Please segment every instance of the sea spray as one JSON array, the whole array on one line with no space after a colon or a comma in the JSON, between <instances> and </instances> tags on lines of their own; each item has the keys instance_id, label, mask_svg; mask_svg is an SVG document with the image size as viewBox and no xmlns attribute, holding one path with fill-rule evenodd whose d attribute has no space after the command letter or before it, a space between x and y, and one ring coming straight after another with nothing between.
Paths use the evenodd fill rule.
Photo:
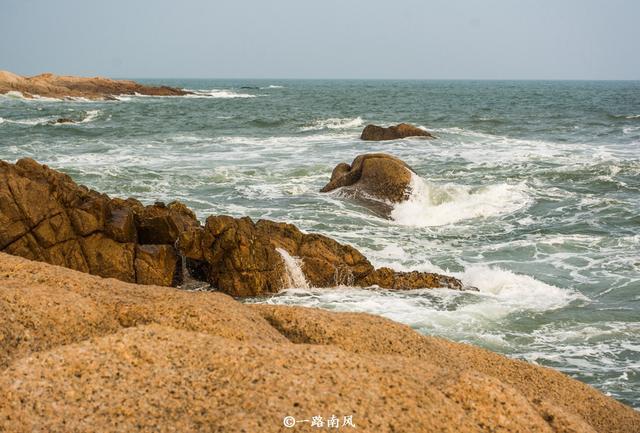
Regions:
<instances>
[{"instance_id":1,"label":"sea spray","mask_svg":"<svg viewBox=\"0 0 640 433\"><path fill-rule=\"evenodd\" d=\"M392 219L402 225L421 227L438 226L452 224L462 220L477 218L488 218L512 213L529 205L530 199L523 184L514 185L503 183L476 188L452 184L438 185L427 182L417 175L413 174L410 186L411 194L408 200L395 205L391 213Z\"/></svg>"},{"instance_id":2,"label":"sea spray","mask_svg":"<svg viewBox=\"0 0 640 433\"><path fill-rule=\"evenodd\" d=\"M301 259L296 257L292 257L287 251L281 248L276 248L276 250L281 256L284 262L286 270L286 277L285 286L288 288L292 288L309 289L309 285L301 268Z\"/></svg>"}]
</instances>

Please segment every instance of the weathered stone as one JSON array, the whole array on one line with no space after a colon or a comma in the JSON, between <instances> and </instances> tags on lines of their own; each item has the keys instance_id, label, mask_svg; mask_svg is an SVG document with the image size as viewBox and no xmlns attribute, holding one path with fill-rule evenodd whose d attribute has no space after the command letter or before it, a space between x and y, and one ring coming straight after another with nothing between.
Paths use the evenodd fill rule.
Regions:
<instances>
[{"instance_id":1,"label":"weathered stone","mask_svg":"<svg viewBox=\"0 0 640 433\"><path fill-rule=\"evenodd\" d=\"M392 140L410 137L422 137L430 139L437 138L430 133L422 129L406 123L402 123L397 125L388 127L386 128L370 124L365 127L361 135L361 140L374 141Z\"/></svg>"},{"instance_id":2,"label":"weathered stone","mask_svg":"<svg viewBox=\"0 0 640 433\"><path fill-rule=\"evenodd\" d=\"M171 286L173 282L176 270L178 258L174 247L169 245L136 245L135 268L136 282L141 284L167 286Z\"/></svg>"},{"instance_id":3,"label":"weathered stone","mask_svg":"<svg viewBox=\"0 0 640 433\"><path fill-rule=\"evenodd\" d=\"M173 245L177 240L180 233L191 228L199 227L200 225L194 213L184 205L178 202L173 202L166 206L162 203L158 203L138 210L136 214L136 224L139 242L143 244L169 244Z\"/></svg>"},{"instance_id":4,"label":"weathered stone","mask_svg":"<svg viewBox=\"0 0 640 433\"><path fill-rule=\"evenodd\" d=\"M115 278L128 282L135 282L134 260L135 248L135 244L131 243L120 243L113 240L100 233L79 239L91 274Z\"/></svg>"},{"instance_id":5,"label":"weathered stone","mask_svg":"<svg viewBox=\"0 0 640 433\"><path fill-rule=\"evenodd\" d=\"M360 155L355 158L351 165L344 163L338 164L333 171L329 183L322 188L320 192L328 192L339 189L343 195L354 198L370 207L377 212L387 216L391 212L392 204L407 200L411 191L410 186L414 172L411 167L398 158L387 154L374 153Z\"/></svg>"}]
</instances>

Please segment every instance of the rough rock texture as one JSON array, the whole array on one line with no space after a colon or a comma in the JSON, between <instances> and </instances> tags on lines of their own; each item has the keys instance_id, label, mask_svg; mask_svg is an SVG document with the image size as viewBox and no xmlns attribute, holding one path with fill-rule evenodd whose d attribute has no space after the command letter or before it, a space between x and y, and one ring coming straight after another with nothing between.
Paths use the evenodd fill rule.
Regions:
<instances>
[{"instance_id":1,"label":"rough rock texture","mask_svg":"<svg viewBox=\"0 0 640 433\"><path fill-rule=\"evenodd\" d=\"M226 293L236 296L251 296L274 293L286 287L288 271L278 249L284 250L291 256L301 260L301 269L310 285L316 287L331 287L342 285L367 287L376 286L392 289L408 289L445 287L462 290L463 284L455 278L437 274L413 272L399 272L386 268L374 269L373 265L356 249L319 234L305 234L291 224L262 220L255 223L249 218L235 218L228 216L212 216L207 219L204 228L195 228L183 232L177 244L182 254L194 261L204 263L208 282Z\"/></svg>"},{"instance_id":2,"label":"rough rock texture","mask_svg":"<svg viewBox=\"0 0 640 433\"><path fill-rule=\"evenodd\" d=\"M339 189L343 195L354 198L372 207L383 214L388 215L391 209L391 205L405 200L409 197L411 180L414 173L413 169L400 159L390 155L381 153L372 153L357 156L350 165L346 163L340 163L334 168L329 183L322 188L320 192L328 192Z\"/></svg>"},{"instance_id":3,"label":"rough rock texture","mask_svg":"<svg viewBox=\"0 0 640 433\"><path fill-rule=\"evenodd\" d=\"M397 125L388 127L386 128L370 124L365 127L361 135L361 140L374 141L392 140L410 137L422 137L430 139L437 138L430 133L422 129L412 125L403 123Z\"/></svg>"},{"instance_id":4,"label":"rough rock texture","mask_svg":"<svg viewBox=\"0 0 640 433\"><path fill-rule=\"evenodd\" d=\"M111 99L118 95L132 95L137 94L157 96L182 96L192 93L180 89L163 86L157 87L144 85L128 80L115 80L99 77L88 78L86 77L60 76L49 73L42 74L31 77L23 77L7 71L0 71L0 95L14 90L20 92L29 99L35 96L63 99L68 98L85 98L94 100L101 99Z\"/></svg>"},{"instance_id":5,"label":"rough rock texture","mask_svg":"<svg viewBox=\"0 0 640 433\"><path fill-rule=\"evenodd\" d=\"M148 284L170 285L180 281L178 270L178 254L174 246L180 231L200 225L193 213L180 203L172 203L167 206L161 203L146 207L136 200L111 199L107 196L78 185L68 176L28 159L21 159L15 165L0 161L0 250L12 254L106 277L113 277L124 281Z\"/></svg>"},{"instance_id":6,"label":"rough rock texture","mask_svg":"<svg viewBox=\"0 0 640 433\"><path fill-rule=\"evenodd\" d=\"M192 211L179 202L144 206L135 199L114 199L76 184L68 176L28 159L21 159L15 165L0 161L0 251L105 277L112 277L123 281L170 286L181 284L185 278L183 266L189 271L187 277L206 281L223 292L237 296L252 296L277 292L286 286L289 274L278 248L302 259L302 269L312 286L329 287L337 285L378 286L386 288L405 289L445 287L462 289L462 284L456 279L435 274L397 272L384 268L375 271L367 259L353 248L318 234L305 234L290 224L260 221L256 225L251 219L222 216L209 217L203 229ZM188 258L183 265L182 256Z\"/></svg>"},{"instance_id":7,"label":"rough rock texture","mask_svg":"<svg viewBox=\"0 0 640 433\"><path fill-rule=\"evenodd\" d=\"M314 416L352 416L356 429L341 426L340 430L372 432L568 432L635 433L640 423L640 414L592 388L551 369L509 359L478 348L420 335L405 326L367 314L335 313L305 308L259 305L243 305L220 293L181 291L164 287L135 285L97 277L0 253L0 432L131 432L136 431L179 432L281 432L285 415L308 421ZM308 423L299 423L292 431L320 431Z\"/></svg>"}]
</instances>

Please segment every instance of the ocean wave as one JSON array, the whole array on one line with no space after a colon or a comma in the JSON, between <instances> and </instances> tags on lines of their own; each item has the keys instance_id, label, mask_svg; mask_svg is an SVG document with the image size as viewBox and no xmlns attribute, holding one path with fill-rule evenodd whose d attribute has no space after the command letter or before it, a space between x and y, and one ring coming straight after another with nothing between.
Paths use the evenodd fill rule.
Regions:
<instances>
[{"instance_id":1,"label":"ocean wave","mask_svg":"<svg viewBox=\"0 0 640 433\"><path fill-rule=\"evenodd\" d=\"M476 188L452 184L436 186L425 181L417 175L413 175L410 188L412 192L408 200L395 205L391 213L392 219L402 225L422 227L449 225L462 220L478 218L485 218L509 214L513 213L530 205L531 199L524 184L499 184Z\"/></svg>"},{"instance_id":2,"label":"ocean wave","mask_svg":"<svg viewBox=\"0 0 640 433\"><path fill-rule=\"evenodd\" d=\"M312 131L328 129L346 129L358 127L364 124L363 118L359 117L354 118L332 118L317 120L306 126L299 129L302 131Z\"/></svg>"},{"instance_id":3,"label":"ocean wave","mask_svg":"<svg viewBox=\"0 0 640 433\"><path fill-rule=\"evenodd\" d=\"M9 119L0 117L0 124L6 123L7 124L16 124L28 126L31 126L47 124L55 121L56 117L43 117L28 119Z\"/></svg>"},{"instance_id":4,"label":"ocean wave","mask_svg":"<svg viewBox=\"0 0 640 433\"><path fill-rule=\"evenodd\" d=\"M257 96L252 94L246 93L241 93L226 89L208 89L202 90L203 89L198 90L188 90L195 93L192 95L184 95L188 98L199 97L205 97L225 99L244 98L254 98Z\"/></svg>"},{"instance_id":5,"label":"ocean wave","mask_svg":"<svg viewBox=\"0 0 640 433\"><path fill-rule=\"evenodd\" d=\"M260 88L263 89L281 89L286 87L279 85L270 85L268 86Z\"/></svg>"}]
</instances>

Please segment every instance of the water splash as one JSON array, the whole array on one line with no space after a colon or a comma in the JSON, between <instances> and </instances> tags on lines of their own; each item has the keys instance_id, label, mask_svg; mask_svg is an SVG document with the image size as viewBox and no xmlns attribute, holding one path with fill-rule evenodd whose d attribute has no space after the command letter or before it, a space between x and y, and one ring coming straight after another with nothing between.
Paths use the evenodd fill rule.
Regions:
<instances>
[{"instance_id":1,"label":"water splash","mask_svg":"<svg viewBox=\"0 0 640 433\"><path fill-rule=\"evenodd\" d=\"M276 248L276 250L281 256L285 264L286 272L285 286L288 288L294 288L309 289L310 287L308 282L301 268L301 264L302 260L299 258L291 256L287 251L281 248Z\"/></svg>"}]
</instances>

